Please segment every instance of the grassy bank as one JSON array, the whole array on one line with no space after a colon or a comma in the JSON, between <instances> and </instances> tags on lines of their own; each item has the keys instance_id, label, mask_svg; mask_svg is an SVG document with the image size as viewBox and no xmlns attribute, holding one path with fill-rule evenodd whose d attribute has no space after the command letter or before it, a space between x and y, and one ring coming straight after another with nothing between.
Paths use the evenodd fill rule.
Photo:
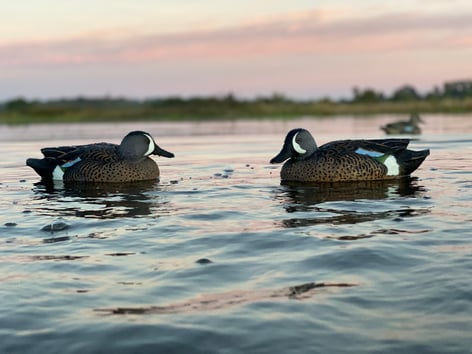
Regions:
<instances>
[{"instance_id":1,"label":"grassy bank","mask_svg":"<svg viewBox=\"0 0 472 354\"><path fill-rule=\"evenodd\" d=\"M472 113L472 98L458 99L446 98L434 100L395 101L363 102L303 101L293 101L278 97L273 97L268 99L244 100L237 100L231 97L222 98L204 98L182 99L178 98L159 100L136 101L117 99L85 99L63 100L47 102L31 102L19 101L9 105L4 105L0 111L0 124L18 124L68 122L94 122L131 121L135 120L148 121L207 120L212 119L216 120L246 118L290 118L304 116L357 115L388 114L408 114L412 112L427 113Z\"/></svg>"}]
</instances>

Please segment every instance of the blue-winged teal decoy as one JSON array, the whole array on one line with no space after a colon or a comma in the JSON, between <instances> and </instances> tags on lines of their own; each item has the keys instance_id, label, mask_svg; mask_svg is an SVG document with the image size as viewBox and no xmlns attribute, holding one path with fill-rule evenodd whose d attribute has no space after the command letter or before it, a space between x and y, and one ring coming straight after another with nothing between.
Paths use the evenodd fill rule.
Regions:
<instances>
[{"instance_id":1,"label":"blue-winged teal decoy","mask_svg":"<svg viewBox=\"0 0 472 354\"><path fill-rule=\"evenodd\" d=\"M413 113L408 121L399 121L387 124L380 128L387 134L421 134L421 128L419 127L419 123L425 123L417 113Z\"/></svg>"},{"instance_id":2,"label":"blue-winged teal decoy","mask_svg":"<svg viewBox=\"0 0 472 354\"><path fill-rule=\"evenodd\" d=\"M34 169L42 178L43 182L51 182L55 180L62 180L66 182L129 182L158 179L160 172L158 166L154 160L148 156L157 155L171 158L175 155L159 147L150 134L142 131L133 131L126 135L119 145L104 142L92 144L75 146L48 147L40 150L45 157L41 159L33 158L27 159L26 164Z\"/></svg>"},{"instance_id":3,"label":"blue-winged teal decoy","mask_svg":"<svg viewBox=\"0 0 472 354\"><path fill-rule=\"evenodd\" d=\"M283 147L279 154L272 159L270 163L281 163L289 158L282 167L280 174L282 181L309 182L332 182L393 179L409 175L418 167L429 154L429 150L416 151L408 150L409 139L348 140L342 140L330 142L318 147L309 131L303 129L294 129L287 134Z\"/></svg>"}]
</instances>

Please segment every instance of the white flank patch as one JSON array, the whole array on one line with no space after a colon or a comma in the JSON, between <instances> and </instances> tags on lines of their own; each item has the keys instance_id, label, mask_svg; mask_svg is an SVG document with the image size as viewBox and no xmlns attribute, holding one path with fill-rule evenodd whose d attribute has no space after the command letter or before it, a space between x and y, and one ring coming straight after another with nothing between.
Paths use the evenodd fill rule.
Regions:
<instances>
[{"instance_id":1,"label":"white flank patch","mask_svg":"<svg viewBox=\"0 0 472 354\"><path fill-rule=\"evenodd\" d=\"M144 134L149 140L149 147L145 154L145 156L149 156L154 150L155 149L155 145L152 138L149 136L150 135Z\"/></svg>"},{"instance_id":2,"label":"white flank patch","mask_svg":"<svg viewBox=\"0 0 472 354\"><path fill-rule=\"evenodd\" d=\"M385 154L375 151L366 150L361 148L357 148L359 149L355 150L355 153L363 155L367 155L373 157L378 157L383 155Z\"/></svg>"},{"instance_id":3,"label":"white flank patch","mask_svg":"<svg viewBox=\"0 0 472 354\"><path fill-rule=\"evenodd\" d=\"M64 164L59 166L59 165L54 168L52 175L54 180L61 180L63 179L64 171L68 168L81 161L80 157L79 157L74 160L68 161L68 162Z\"/></svg>"},{"instance_id":4,"label":"white flank patch","mask_svg":"<svg viewBox=\"0 0 472 354\"><path fill-rule=\"evenodd\" d=\"M302 154L306 153L306 150L301 147L296 141L296 138L299 133L298 133L296 134L295 134L292 140L292 143L293 147L297 153Z\"/></svg>"},{"instance_id":5,"label":"white flank patch","mask_svg":"<svg viewBox=\"0 0 472 354\"><path fill-rule=\"evenodd\" d=\"M394 156L389 156L384 162L384 163L388 170L387 173L387 175L399 175L399 166Z\"/></svg>"},{"instance_id":6,"label":"white flank patch","mask_svg":"<svg viewBox=\"0 0 472 354\"><path fill-rule=\"evenodd\" d=\"M62 180L63 178L64 173L60 166L56 166L54 170L53 169L52 177L53 175L53 180Z\"/></svg>"}]
</instances>

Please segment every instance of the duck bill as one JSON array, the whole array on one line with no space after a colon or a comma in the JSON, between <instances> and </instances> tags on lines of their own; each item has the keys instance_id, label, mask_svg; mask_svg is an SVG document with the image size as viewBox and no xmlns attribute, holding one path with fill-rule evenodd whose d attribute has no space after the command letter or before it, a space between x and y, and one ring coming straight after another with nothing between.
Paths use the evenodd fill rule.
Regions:
<instances>
[{"instance_id":1,"label":"duck bill","mask_svg":"<svg viewBox=\"0 0 472 354\"><path fill-rule=\"evenodd\" d=\"M161 156L169 158L173 158L174 156L174 154L163 149L156 144L153 153L155 155Z\"/></svg>"},{"instance_id":2,"label":"duck bill","mask_svg":"<svg viewBox=\"0 0 472 354\"><path fill-rule=\"evenodd\" d=\"M271 164L281 163L290 158L291 156L292 158L292 153L288 146L286 145L284 145L284 146L280 152L279 153L279 154L272 158L270 161Z\"/></svg>"}]
</instances>

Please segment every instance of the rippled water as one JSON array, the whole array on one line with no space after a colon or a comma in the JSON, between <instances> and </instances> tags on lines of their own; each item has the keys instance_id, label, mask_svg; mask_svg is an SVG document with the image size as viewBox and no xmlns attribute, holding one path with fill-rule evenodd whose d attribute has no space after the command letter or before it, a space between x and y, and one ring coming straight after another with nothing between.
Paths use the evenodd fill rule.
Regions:
<instances>
[{"instance_id":1,"label":"rippled water","mask_svg":"<svg viewBox=\"0 0 472 354\"><path fill-rule=\"evenodd\" d=\"M378 127L393 117L380 116L372 118L301 119L290 121L274 121L206 123L26 126L0 126L0 209L0 298L0 353L96 353L100 352L179 353L345 353L466 353L472 346L472 286L469 278L472 267L472 158L472 116L425 116L424 134L411 143L413 149L431 148L431 154L411 179L395 182L378 182L321 186L280 186L279 167L267 163L279 151L286 132L293 127L308 127L319 144L338 138L382 137ZM39 156L39 147L100 141L118 142L126 132L137 129L150 131L162 147L177 154L175 159L158 159L162 175L161 181L118 186L57 186L53 191L37 184L37 175L23 164L27 157Z\"/></svg>"}]
</instances>

